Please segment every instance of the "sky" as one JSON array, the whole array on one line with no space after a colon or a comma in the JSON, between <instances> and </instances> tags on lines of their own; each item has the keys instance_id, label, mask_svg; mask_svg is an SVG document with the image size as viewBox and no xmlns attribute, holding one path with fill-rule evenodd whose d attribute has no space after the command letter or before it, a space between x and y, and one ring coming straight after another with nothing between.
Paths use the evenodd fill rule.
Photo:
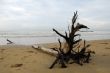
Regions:
<instances>
[{"instance_id":1,"label":"sky","mask_svg":"<svg viewBox=\"0 0 110 73\"><path fill-rule=\"evenodd\" d=\"M71 24L71 20L73 15L75 11L78 11L78 17L77 22L81 23L88 26L92 30L105 30L110 31L110 0L0 0L0 31L32 31L43 30L41 31L48 30L52 30L52 28L55 28L59 30L65 30L69 24L69 27Z\"/></svg>"}]
</instances>

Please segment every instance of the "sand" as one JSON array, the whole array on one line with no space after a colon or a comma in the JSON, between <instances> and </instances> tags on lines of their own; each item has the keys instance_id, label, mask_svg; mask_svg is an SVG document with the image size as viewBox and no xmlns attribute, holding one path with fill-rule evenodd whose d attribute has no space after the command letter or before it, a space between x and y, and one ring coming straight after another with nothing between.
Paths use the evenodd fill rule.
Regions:
<instances>
[{"instance_id":1,"label":"sand","mask_svg":"<svg viewBox=\"0 0 110 73\"><path fill-rule=\"evenodd\" d=\"M38 50L33 49L31 46L19 45L1 45L0 48L0 73L110 73L110 40L95 40L93 41L89 41L87 42L91 44L91 45L90 49L95 51L96 54L94 55L92 55L92 59L89 64L85 64L82 66L79 65L74 63L75 64L69 64L67 65L68 67L64 69L60 68L60 65L58 64L57 63L53 69L49 69L49 67L55 59L55 57L44 53ZM53 43L49 44L42 44L39 46L47 47L47 48L59 46L57 45L59 44Z\"/></svg>"}]
</instances>

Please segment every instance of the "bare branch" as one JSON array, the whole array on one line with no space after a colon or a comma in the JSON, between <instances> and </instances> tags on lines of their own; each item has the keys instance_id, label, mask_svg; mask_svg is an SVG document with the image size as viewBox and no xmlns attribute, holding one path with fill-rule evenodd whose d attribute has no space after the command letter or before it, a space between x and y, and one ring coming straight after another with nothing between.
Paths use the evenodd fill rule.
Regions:
<instances>
[{"instance_id":1,"label":"bare branch","mask_svg":"<svg viewBox=\"0 0 110 73\"><path fill-rule=\"evenodd\" d=\"M59 49L60 47L61 49L61 42L59 38L58 41L60 45Z\"/></svg>"},{"instance_id":2,"label":"bare branch","mask_svg":"<svg viewBox=\"0 0 110 73\"><path fill-rule=\"evenodd\" d=\"M58 40L60 45L59 50L62 54L63 53L63 49L61 49L62 45L61 47L61 42L59 38Z\"/></svg>"},{"instance_id":3,"label":"bare branch","mask_svg":"<svg viewBox=\"0 0 110 73\"><path fill-rule=\"evenodd\" d=\"M90 29L88 27L82 24L78 23L77 24L74 30L74 34L78 31L83 28Z\"/></svg>"},{"instance_id":4,"label":"bare branch","mask_svg":"<svg viewBox=\"0 0 110 73\"><path fill-rule=\"evenodd\" d=\"M83 39L81 39L74 41L73 44L75 44L81 41Z\"/></svg>"},{"instance_id":5,"label":"bare branch","mask_svg":"<svg viewBox=\"0 0 110 73\"><path fill-rule=\"evenodd\" d=\"M53 28L54 33L55 32L60 36L66 39L66 36L63 35Z\"/></svg>"},{"instance_id":6,"label":"bare branch","mask_svg":"<svg viewBox=\"0 0 110 73\"><path fill-rule=\"evenodd\" d=\"M71 32L73 28L74 30L74 23L75 23L78 16L77 14L77 10L75 13L74 11L74 15L72 19L72 23Z\"/></svg>"},{"instance_id":7,"label":"bare branch","mask_svg":"<svg viewBox=\"0 0 110 73\"><path fill-rule=\"evenodd\" d=\"M66 37L68 37L68 35L66 31L65 32Z\"/></svg>"},{"instance_id":8,"label":"bare branch","mask_svg":"<svg viewBox=\"0 0 110 73\"><path fill-rule=\"evenodd\" d=\"M80 36L80 34L74 34L76 35L72 35L71 38L73 38L77 36Z\"/></svg>"},{"instance_id":9,"label":"bare branch","mask_svg":"<svg viewBox=\"0 0 110 73\"><path fill-rule=\"evenodd\" d=\"M70 34L70 29L68 24L68 30Z\"/></svg>"}]
</instances>

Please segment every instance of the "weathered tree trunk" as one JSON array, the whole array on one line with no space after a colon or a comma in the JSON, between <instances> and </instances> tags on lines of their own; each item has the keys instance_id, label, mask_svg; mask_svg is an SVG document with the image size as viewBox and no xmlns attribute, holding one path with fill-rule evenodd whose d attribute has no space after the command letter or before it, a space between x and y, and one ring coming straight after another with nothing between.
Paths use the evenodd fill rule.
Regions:
<instances>
[{"instance_id":1,"label":"weathered tree trunk","mask_svg":"<svg viewBox=\"0 0 110 73\"><path fill-rule=\"evenodd\" d=\"M68 47L65 49L69 49L66 51L66 54L70 54L71 50L72 50L74 45L79 42L81 41L81 39L77 40L76 40L73 38L79 35L80 34L75 34L76 32L83 28L88 28L88 27L82 24L78 23L77 23L76 27L75 25L78 15L77 16L77 12L78 11L74 12L74 15L72 19L72 24L71 29L72 30L68 29L69 33L65 32L65 35L64 35L60 33L55 29L52 30L55 32L60 36L66 40L66 43Z\"/></svg>"},{"instance_id":2,"label":"weathered tree trunk","mask_svg":"<svg viewBox=\"0 0 110 73\"><path fill-rule=\"evenodd\" d=\"M53 49L58 52L56 59L50 67L50 69L53 68L54 64L55 65L58 61L60 65L61 63L61 67L64 68L66 67L65 63L68 63L70 59L71 59L77 63L78 64L83 65L82 62L85 62L83 61L88 62L89 62L90 54L92 52L86 52L86 48L90 46L89 45L85 46L85 40L84 42L84 46L79 52L79 49L77 53L74 49L75 46L76 48L77 43L78 43L83 39L79 39L75 40L75 37L80 35L81 34L76 34L76 32L83 28L90 29L88 27L82 24L78 23L76 23L77 18L78 17L77 12L78 11L74 12L74 17L73 15L71 29L68 28L69 33L65 32L65 35L62 34L55 29L53 29L54 32L60 36L65 39L65 41L66 47L62 48L61 45L60 39L59 41L58 39L60 46L61 47L57 50ZM64 53L64 49L68 49L65 51ZM76 27L75 25L76 24Z\"/></svg>"}]
</instances>

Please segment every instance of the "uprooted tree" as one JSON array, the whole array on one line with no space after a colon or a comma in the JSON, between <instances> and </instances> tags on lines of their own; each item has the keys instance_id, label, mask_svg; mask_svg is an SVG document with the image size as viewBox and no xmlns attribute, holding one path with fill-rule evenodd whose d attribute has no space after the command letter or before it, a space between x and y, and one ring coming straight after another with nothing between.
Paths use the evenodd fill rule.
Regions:
<instances>
[{"instance_id":1,"label":"uprooted tree","mask_svg":"<svg viewBox=\"0 0 110 73\"><path fill-rule=\"evenodd\" d=\"M48 68L52 69L56 63L61 64L62 69L63 68L64 68L68 67L65 65L68 64L70 60L74 61L70 63L73 63L74 62L80 65L83 65L83 63L89 63L90 57L91 57L91 53L95 53L94 52L89 50L90 51L86 51L86 48L90 46L89 44L87 45L86 46L85 41L84 39L84 44L83 48L79 49L81 50L75 51L74 49L75 47L79 48L79 47L78 43L83 39L77 39L76 41L75 37L80 36L80 34L76 34L76 32L83 28L90 29L88 27L82 24L78 23L76 23L77 18L78 16L77 12L78 11L74 12L74 15L72 19L72 24L70 28L68 28L68 32L65 32L65 35L62 34L55 29L52 30L61 37L64 38L65 42L65 43L67 46L66 48L65 46L66 52L64 52L64 48L62 48L62 44L60 40L61 39L58 39L60 47L58 48L54 48L52 49L58 52L58 53L55 60L51 66Z\"/></svg>"}]
</instances>

